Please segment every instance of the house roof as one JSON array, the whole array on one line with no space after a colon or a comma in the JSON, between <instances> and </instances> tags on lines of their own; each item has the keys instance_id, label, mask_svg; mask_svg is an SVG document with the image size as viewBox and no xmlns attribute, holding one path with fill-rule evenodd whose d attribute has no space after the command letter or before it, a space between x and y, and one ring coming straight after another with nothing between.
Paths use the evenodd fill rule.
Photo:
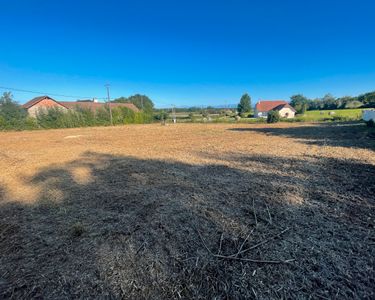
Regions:
<instances>
[{"instance_id":1,"label":"house roof","mask_svg":"<svg viewBox=\"0 0 375 300\"><path fill-rule=\"evenodd\" d=\"M275 110L279 111L284 108L288 108L292 110L293 112L297 112L296 111L291 105L287 103L288 104L283 104L276 106L278 107L273 108L273 110Z\"/></svg>"},{"instance_id":2,"label":"house roof","mask_svg":"<svg viewBox=\"0 0 375 300\"><path fill-rule=\"evenodd\" d=\"M26 109L28 109L35 105L41 101L47 99L56 102L58 104L67 108L65 105L60 102L57 101L50 97L45 95L46 96L42 96L36 97L27 102L28 103L23 104L23 107Z\"/></svg>"},{"instance_id":3,"label":"house roof","mask_svg":"<svg viewBox=\"0 0 375 300\"><path fill-rule=\"evenodd\" d=\"M107 103L93 102L59 102L62 104L66 107L70 109L73 109L78 106L79 107L86 108L92 110L96 110L102 108ZM126 107L134 111L135 112L139 112L139 109L132 103L111 103L111 107L113 108L118 107Z\"/></svg>"},{"instance_id":4,"label":"house roof","mask_svg":"<svg viewBox=\"0 0 375 300\"><path fill-rule=\"evenodd\" d=\"M282 100L272 100L274 101L268 100L260 100L256 105L256 110L259 111L263 112L267 112L274 109L279 106L282 105L288 104L286 101Z\"/></svg>"}]
</instances>

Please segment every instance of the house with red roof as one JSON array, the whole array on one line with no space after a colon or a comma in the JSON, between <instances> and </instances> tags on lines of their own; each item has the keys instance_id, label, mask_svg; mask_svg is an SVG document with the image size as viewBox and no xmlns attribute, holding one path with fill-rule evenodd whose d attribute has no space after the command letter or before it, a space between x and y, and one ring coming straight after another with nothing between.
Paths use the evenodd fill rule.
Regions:
<instances>
[{"instance_id":1,"label":"house with red roof","mask_svg":"<svg viewBox=\"0 0 375 300\"><path fill-rule=\"evenodd\" d=\"M296 111L288 102L281 100L259 100L255 106L255 111L254 113L255 117L262 117L266 118L269 112L273 110L279 112L281 118L294 118L296 113Z\"/></svg>"},{"instance_id":2,"label":"house with red roof","mask_svg":"<svg viewBox=\"0 0 375 300\"><path fill-rule=\"evenodd\" d=\"M23 105L23 108L25 108L30 116L32 117L36 117L38 113L46 110L52 108L58 108L64 111L68 111L68 108L62 104L48 96L40 96L32 99Z\"/></svg>"}]
</instances>

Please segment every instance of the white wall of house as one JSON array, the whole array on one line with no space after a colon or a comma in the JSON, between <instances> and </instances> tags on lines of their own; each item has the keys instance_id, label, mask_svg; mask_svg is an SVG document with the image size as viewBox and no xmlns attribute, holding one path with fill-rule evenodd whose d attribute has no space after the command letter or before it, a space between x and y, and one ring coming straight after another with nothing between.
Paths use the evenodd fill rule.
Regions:
<instances>
[{"instance_id":1,"label":"white wall of house","mask_svg":"<svg viewBox=\"0 0 375 300\"><path fill-rule=\"evenodd\" d=\"M282 118L294 118L295 116L295 112L289 108L287 107L285 108L281 108L283 109L279 110L279 113ZM268 112L262 112L255 110L255 114L254 112L255 117L266 118L267 118L268 114Z\"/></svg>"},{"instance_id":2,"label":"white wall of house","mask_svg":"<svg viewBox=\"0 0 375 300\"><path fill-rule=\"evenodd\" d=\"M375 123L375 110L364 110L362 114L362 117L364 121L368 121L373 120Z\"/></svg>"},{"instance_id":3,"label":"white wall of house","mask_svg":"<svg viewBox=\"0 0 375 300\"><path fill-rule=\"evenodd\" d=\"M279 111L280 117L285 118L294 118L295 116L295 112L293 110L288 107L285 107L280 110Z\"/></svg>"}]
</instances>

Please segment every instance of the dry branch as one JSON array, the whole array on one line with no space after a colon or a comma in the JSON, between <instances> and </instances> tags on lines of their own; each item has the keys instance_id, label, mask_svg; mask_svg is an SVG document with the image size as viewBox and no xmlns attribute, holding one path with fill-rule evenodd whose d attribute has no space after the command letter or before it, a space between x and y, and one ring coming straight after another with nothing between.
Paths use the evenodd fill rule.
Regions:
<instances>
[{"instance_id":1,"label":"dry branch","mask_svg":"<svg viewBox=\"0 0 375 300\"><path fill-rule=\"evenodd\" d=\"M253 198L253 212L256 226L258 226L257 217L257 216L255 208L255 202L254 204L255 200Z\"/></svg>"},{"instance_id":2,"label":"dry branch","mask_svg":"<svg viewBox=\"0 0 375 300\"><path fill-rule=\"evenodd\" d=\"M240 253L244 245L252 233L253 233L255 229L253 228L247 236L241 245L235 257L238 257L239 253Z\"/></svg>"},{"instance_id":3,"label":"dry branch","mask_svg":"<svg viewBox=\"0 0 375 300\"><path fill-rule=\"evenodd\" d=\"M295 261L295 259L281 260L259 260L244 258L240 258L231 256L215 255L213 256L215 257L225 259L234 260L245 261L257 263L274 264L278 264L289 263Z\"/></svg>"},{"instance_id":4,"label":"dry branch","mask_svg":"<svg viewBox=\"0 0 375 300\"><path fill-rule=\"evenodd\" d=\"M239 251L235 254L228 256L221 255L217 254L215 254L209 249L204 240L199 230L197 230L197 231L202 243L208 252L214 257L218 258L231 260L244 261L256 263L271 264L282 264L289 263L295 260L296 259L278 260L260 260L245 258L239 258L235 255L237 255L244 252L246 250L242 251ZM282 233L282 232L278 234L279 235L283 234ZM284 232L286 231L285 229Z\"/></svg>"},{"instance_id":5,"label":"dry branch","mask_svg":"<svg viewBox=\"0 0 375 300\"><path fill-rule=\"evenodd\" d=\"M270 213L269 208L266 202L265 203L269 218L269 223L272 224L272 218Z\"/></svg>"},{"instance_id":6,"label":"dry branch","mask_svg":"<svg viewBox=\"0 0 375 300\"><path fill-rule=\"evenodd\" d=\"M272 240L280 236L286 232L290 230L290 228L287 228L285 229L279 233L271 237L266 239L259 243L244 250L243 250L236 254L232 255L232 257L236 257L237 255L242 254L249 251L250 250L254 249Z\"/></svg>"},{"instance_id":7,"label":"dry branch","mask_svg":"<svg viewBox=\"0 0 375 300\"><path fill-rule=\"evenodd\" d=\"M221 253L222 244L223 238L223 234L225 233L222 233L220 239L219 249L217 254L220 255Z\"/></svg>"}]
</instances>

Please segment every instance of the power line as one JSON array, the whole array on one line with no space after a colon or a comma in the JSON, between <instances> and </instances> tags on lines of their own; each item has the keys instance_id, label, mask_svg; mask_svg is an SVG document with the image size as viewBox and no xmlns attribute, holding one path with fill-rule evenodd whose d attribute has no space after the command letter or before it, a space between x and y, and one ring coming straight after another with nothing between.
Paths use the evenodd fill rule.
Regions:
<instances>
[{"instance_id":1,"label":"power line","mask_svg":"<svg viewBox=\"0 0 375 300\"><path fill-rule=\"evenodd\" d=\"M15 88L7 87L0 86L0 89L12 91L22 92L29 93L46 95L62 97L80 99L90 99L94 97L90 97L84 96L86 97L80 96L68 95L53 93L43 92L27 90ZM106 99L104 98L97 98L100 99Z\"/></svg>"}]
</instances>

